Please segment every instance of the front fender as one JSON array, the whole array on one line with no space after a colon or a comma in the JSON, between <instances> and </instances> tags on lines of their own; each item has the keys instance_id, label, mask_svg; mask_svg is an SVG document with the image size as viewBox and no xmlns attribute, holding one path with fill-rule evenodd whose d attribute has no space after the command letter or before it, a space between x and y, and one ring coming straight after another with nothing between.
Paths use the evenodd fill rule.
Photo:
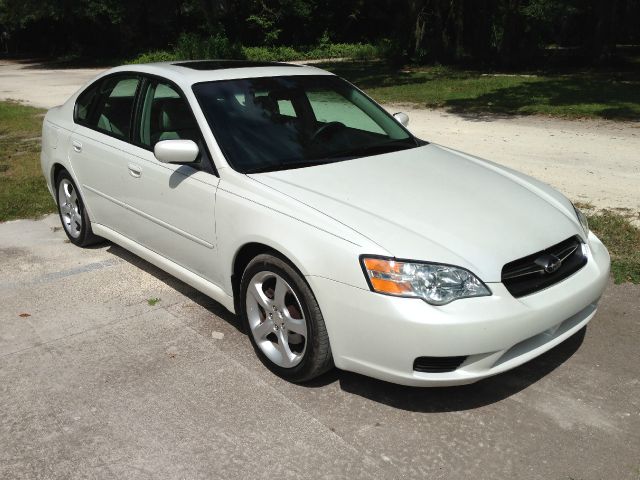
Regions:
<instances>
[{"instance_id":1,"label":"front fender","mask_svg":"<svg viewBox=\"0 0 640 480\"><path fill-rule=\"evenodd\" d=\"M295 201L289 198L281 198L279 203L270 195L266 195L260 199L255 198L250 191L241 191L221 181L216 197L216 227L222 271L223 288L227 294L232 295L233 291L231 278L235 259L238 252L244 245L251 243L263 244L277 251L291 261L304 276L318 276L335 280L360 288L369 289L359 264L359 255L364 252L385 255L389 254L380 247L349 232L341 232L331 224L333 220L301 204L293 205Z\"/></svg>"}]
</instances>

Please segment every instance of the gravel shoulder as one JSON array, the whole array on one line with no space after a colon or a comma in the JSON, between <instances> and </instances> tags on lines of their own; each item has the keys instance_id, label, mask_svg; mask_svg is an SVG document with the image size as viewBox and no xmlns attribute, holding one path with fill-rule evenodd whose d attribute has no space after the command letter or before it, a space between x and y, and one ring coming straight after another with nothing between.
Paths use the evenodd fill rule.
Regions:
<instances>
[{"instance_id":1,"label":"gravel shoulder","mask_svg":"<svg viewBox=\"0 0 640 480\"><path fill-rule=\"evenodd\" d=\"M597 208L609 208L637 215L640 211L640 122L617 122L601 120L567 120L540 116L498 117L466 117L437 110L418 109L405 105L389 105L388 110L395 112L401 110L409 114L411 131L421 138L485 158L523 172L552 185L573 200L590 203Z\"/></svg>"},{"instance_id":2,"label":"gravel shoulder","mask_svg":"<svg viewBox=\"0 0 640 480\"><path fill-rule=\"evenodd\" d=\"M418 108L412 105L386 105L390 112L404 111L410 115L410 129L419 137L491 160L529 174L557 188L573 200L592 204L596 208L608 208L626 212L640 223L640 126L640 122L616 122L601 120L568 120L535 116L524 117L462 116L441 111ZM103 69L61 69L35 63L2 60L0 64L0 99L13 99L38 107L49 108L63 102L82 85L99 73Z\"/></svg>"}]
</instances>

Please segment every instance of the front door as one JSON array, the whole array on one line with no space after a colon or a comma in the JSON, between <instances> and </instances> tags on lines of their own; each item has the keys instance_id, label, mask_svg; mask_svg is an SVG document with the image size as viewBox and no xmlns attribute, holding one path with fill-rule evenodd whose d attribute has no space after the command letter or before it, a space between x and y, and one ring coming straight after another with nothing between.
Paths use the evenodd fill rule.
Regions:
<instances>
[{"instance_id":1,"label":"front door","mask_svg":"<svg viewBox=\"0 0 640 480\"><path fill-rule=\"evenodd\" d=\"M134 130L124 200L138 216L137 220L130 230L132 239L198 275L216 284L220 283L216 262L215 199L219 178L213 173L205 144L199 128L187 101L182 97L177 88L168 83L153 79L145 81L141 91L139 112ZM200 155L193 164L179 165L161 163L154 157L153 148L159 140L186 139L195 141L199 145Z\"/></svg>"}]
</instances>

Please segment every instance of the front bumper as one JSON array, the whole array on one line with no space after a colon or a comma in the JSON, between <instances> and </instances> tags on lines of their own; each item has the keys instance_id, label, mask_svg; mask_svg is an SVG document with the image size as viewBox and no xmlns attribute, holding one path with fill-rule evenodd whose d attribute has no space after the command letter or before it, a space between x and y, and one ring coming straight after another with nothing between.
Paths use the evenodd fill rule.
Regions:
<instances>
[{"instance_id":1,"label":"front bumper","mask_svg":"<svg viewBox=\"0 0 640 480\"><path fill-rule=\"evenodd\" d=\"M307 277L320 305L329 335L336 367L395 383L416 386L445 386L467 384L511 369L540 355L571 336L587 324L596 313L597 303L608 282L610 263L608 251L595 235L589 234L588 263L572 276L542 291L517 299L512 296L501 283L488 284L493 296L459 300L440 307L430 305L420 299L400 298L382 295L324 278L312 276ZM413 361L421 356L436 357L466 356L466 360L454 371L439 373L426 373L413 370Z\"/></svg>"}]
</instances>

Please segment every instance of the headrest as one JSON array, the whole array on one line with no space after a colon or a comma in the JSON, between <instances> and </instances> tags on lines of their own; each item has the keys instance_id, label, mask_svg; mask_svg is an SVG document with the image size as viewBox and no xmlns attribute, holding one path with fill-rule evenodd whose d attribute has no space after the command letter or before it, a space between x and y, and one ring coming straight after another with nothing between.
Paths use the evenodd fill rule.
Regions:
<instances>
[{"instance_id":1,"label":"headrest","mask_svg":"<svg viewBox=\"0 0 640 480\"><path fill-rule=\"evenodd\" d=\"M177 98L169 98L157 102L157 114L159 130L162 131L175 131L194 128L195 126L192 114L184 100Z\"/></svg>"},{"instance_id":2,"label":"headrest","mask_svg":"<svg viewBox=\"0 0 640 480\"><path fill-rule=\"evenodd\" d=\"M254 97L253 101L256 107L266 112L271 115L279 113L278 103L269 96L265 95L261 96Z\"/></svg>"}]
</instances>

